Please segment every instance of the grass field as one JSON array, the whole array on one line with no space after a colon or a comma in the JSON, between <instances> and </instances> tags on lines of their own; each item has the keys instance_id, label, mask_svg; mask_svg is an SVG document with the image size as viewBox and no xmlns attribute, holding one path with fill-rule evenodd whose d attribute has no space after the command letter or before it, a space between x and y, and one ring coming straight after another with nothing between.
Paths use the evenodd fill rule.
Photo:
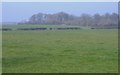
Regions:
<instances>
[{"instance_id":1,"label":"grass field","mask_svg":"<svg viewBox=\"0 0 120 75\"><path fill-rule=\"evenodd\" d=\"M2 45L3 49L3 73L54 73L75 73L73 72L82 73L117 73L118 71L118 33L116 29L90 29L83 29L79 30L64 30L60 31L58 30L34 31L4 31L2 36L3 36L2 42L3 41Z\"/></svg>"},{"instance_id":2,"label":"grass field","mask_svg":"<svg viewBox=\"0 0 120 75\"><path fill-rule=\"evenodd\" d=\"M90 27L83 27L81 26L82 27L78 26L65 25L28 25L25 24L21 25L5 25L1 28L9 28L15 30L18 28L38 28L42 27L49 28L58 28L61 27L59 28L72 27L77 27L85 29L90 29Z\"/></svg>"},{"instance_id":3,"label":"grass field","mask_svg":"<svg viewBox=\"0 0 120 75\"><path fill-rule=\"evenodd\" d=\"M2 72L2 32L0 30L0 43L1 41L0 46L0 75ZM1 24L0 27L1 29Z\"/></svg>"}]
</instances>

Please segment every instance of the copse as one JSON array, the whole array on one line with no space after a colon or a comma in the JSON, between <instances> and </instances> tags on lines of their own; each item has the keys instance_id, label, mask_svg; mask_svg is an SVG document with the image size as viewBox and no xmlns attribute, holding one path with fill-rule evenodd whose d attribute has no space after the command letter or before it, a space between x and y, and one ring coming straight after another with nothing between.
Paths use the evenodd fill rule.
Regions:
<instances>
[{"instance_id":1,"label":"copse","mask_svg":"<svg viewBox=\"0 0 120 75\"><path fill-rule=\"evenodd\" d=\"M75 25L84 26L88 26L93 28L97 28L95 27L100 28L98 27L107 28L108 26L108 29L111 25L113 28L117 28L118 26L118 15L119 14L115 13L110 14L108 13L101 15L97 13L93 15L85 14L83 14L79 16L72 15L64 12L58 12L60 13L52 14L48 14L40 13L32 15L27 22L24 23L31 24L40 24L55 25L64 25L62 24L67 25Z\"/></svg>"}]
</instances>

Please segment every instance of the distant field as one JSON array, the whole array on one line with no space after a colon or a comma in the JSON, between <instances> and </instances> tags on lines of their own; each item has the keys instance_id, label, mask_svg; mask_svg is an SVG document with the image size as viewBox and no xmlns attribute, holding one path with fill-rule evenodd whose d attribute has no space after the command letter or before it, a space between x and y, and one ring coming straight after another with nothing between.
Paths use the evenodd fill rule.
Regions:
<instances>
[{"instance_id":1,"label":"distant field","mask_svg":"<svg viewBox=\"0 0 120 75\"><path fill-rule=\"evenodd\" d=\"M91 29L88 27L77 26L73 26L63 25L27 25L23 24L25 25L3 25L2 28L10 28L14 30L16 30L18 28L38 28L42 27L51 28L59 28L72 27L77 27L85 29Z\"/></svg>"},{"instance_id":2,"label":"distant field","mask_svg":"<svg viewBox=\"0 0 120 75\"><path fill-rule=\"evenodd\" d=\"M59 31L55 30L39 31L3 31L3 41L2 45L3 49L3 73L54 73L75 73L73 72L82 73L117 73L118 71L118 34L117 29L83 29L79 30L68 30L70 31L65 30ZM13 28L24 27L29 27L29 26L13 26L14 27L10 26L9 27ZM40 27L39 25L35 25L35 26L30 25L31 28L32 27ZM51 27L47 25L46 25L45 26L47 27ZM51 26L52 27L57 27L52 25ZM8 26L3 26L3 27L7 27L8 29ZM41 25L42 28L43 26L44 25Z\"/></svg>"}]
</instances>

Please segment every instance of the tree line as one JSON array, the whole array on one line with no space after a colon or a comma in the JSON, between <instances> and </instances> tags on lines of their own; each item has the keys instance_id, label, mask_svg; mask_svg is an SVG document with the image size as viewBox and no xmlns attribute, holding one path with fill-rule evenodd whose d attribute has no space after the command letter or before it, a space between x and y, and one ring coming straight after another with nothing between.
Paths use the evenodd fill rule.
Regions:
<instances>
[{"instance_id":1,"label":"tree line","mask_svg":"<svg viewBox=\"0 0 120 75\"><path fill-rule=\"evenodd\" d=\"M28 21L18 23L21 24L39 24L54 25L75 25L84 26L88 26L94 28L118 28L118 14L116 13L108 13L101 15L97 13L93 15L85 14L83 14L79 16L72 15L64 12L58 12L60 13L51 14L47 14L41 13L35 14L30 17Z\"/></svg>"}]
</instances>

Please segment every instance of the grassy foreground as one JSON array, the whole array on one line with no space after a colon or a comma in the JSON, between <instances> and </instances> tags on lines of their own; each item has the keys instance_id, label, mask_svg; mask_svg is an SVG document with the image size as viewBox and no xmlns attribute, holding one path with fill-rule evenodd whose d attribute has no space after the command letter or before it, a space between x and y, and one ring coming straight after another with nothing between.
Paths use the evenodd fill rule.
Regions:
<instances>
[{"instance_id":1,"label":"grassy foreground","mask_svg":"<svg viewBox=\"0 0 120 75\"><path fill-rule=\"evenodd\" d=\"M72 30L64 31L66 30L60 31L34 31L9 31L3 32L3 58L3 72L6 73L52 73L50 72L59 73L65 73L67 72L72 73L76 72L81 73L87 73L85 72L92 73L117 73L118 71L118 35L117 30L103 29L93 30L87 29L83 30Z\"/></svg>"},{"instance_id":2,"label":"grassy foreground","mask_svg":"<svg viewBox=\"0 0 120 75\"><path fill-rule=\"evenodd\" d=\"M2 49L0 49L0 75L2 72ZM3 47L1 46L0 46L1 48Z\"/></svg>"}]
</instances>

